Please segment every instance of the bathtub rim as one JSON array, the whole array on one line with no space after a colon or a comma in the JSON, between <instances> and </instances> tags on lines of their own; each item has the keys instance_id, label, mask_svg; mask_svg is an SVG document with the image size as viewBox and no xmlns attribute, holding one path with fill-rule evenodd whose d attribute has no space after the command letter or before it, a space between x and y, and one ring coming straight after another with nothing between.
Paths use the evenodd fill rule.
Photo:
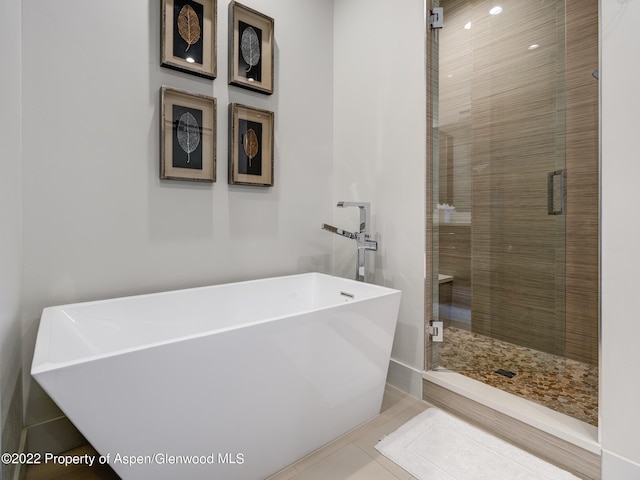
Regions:
<instances>
[{"instance_id":1,"label":"bathtub rim","mask_svg":"<svg viewBox=\"0 0 640 480\"><path fill-rule=\"evenodd\" d=\"M123 355L151 348L156 348L170 344L246 328L312 312L321 312L340 307L345 304L330 305L312 309L299 310L292 314L271 316L231 326L212 329L186 335L181 335L158 341L150 342L135 346L117 349L108 352L84 356L77 359L60 362L49 361L49 340L51 336L52 320L51 316L54 312L73 307L98 305L114 301L137 298L141 299L203 290L219 286L229 286L249 284L305 277L328 277L360 287L365 284L367 288L380 291L377 295L367 298L354 298L350 300L349 304L357 304L371 299L401 294L401 290L375 284L359 282L355 280L319 272L308 272L295 274L238 281L169 290L143 294L136 294L89 301L48 306L44 308L40 317L30 373L37 380L37 375L76 365L92 362L119 355Z\"/></svg>"}]
</instances>

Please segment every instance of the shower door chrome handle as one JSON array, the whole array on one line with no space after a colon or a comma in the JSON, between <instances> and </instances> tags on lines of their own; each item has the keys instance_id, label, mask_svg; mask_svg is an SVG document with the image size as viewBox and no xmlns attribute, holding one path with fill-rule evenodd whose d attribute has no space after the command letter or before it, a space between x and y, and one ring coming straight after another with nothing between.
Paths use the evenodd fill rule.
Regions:
<instances>
[{"instance_id":1,"label":"shower door chrome handle","mask_svg":"<svg viewBox=\"0 0 640 480\"><path fill-rule=\"evenodd\" d=\"M548 191L548 215L563 215L565 206L565 170L557 170L548 173L548 185L547 183ZM555 181L556 177L559 177L559 193L558 191L559 199L559 210L555 210L556 185Z\"/></svg>"}]
</instances>

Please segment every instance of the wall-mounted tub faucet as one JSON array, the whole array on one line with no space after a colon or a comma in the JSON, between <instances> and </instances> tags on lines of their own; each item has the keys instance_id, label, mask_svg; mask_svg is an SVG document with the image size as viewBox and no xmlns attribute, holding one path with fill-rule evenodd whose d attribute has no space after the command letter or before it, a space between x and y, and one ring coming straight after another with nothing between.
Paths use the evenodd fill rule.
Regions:
<instances>
[{"instance_id":1,"label":"wall-mounted tub faucet","mask_svg":"<svg viewBox=\"0 0 640 480\"><path fill-rule=\"evenodd\" d=\"M337 203L337 207L343 208L346 207L358 207L360 212L360 220L359 231L355 233L343 230L327 224L322 224L322 229L329 231L344 237L356 240L357 250L357 262L355 279L364 282L366 271L366 258L365 254L367 250L377 251L377 242L370 239L370 203L366 202L346 202L342 201Z\"/></svg>"}]
</instances>

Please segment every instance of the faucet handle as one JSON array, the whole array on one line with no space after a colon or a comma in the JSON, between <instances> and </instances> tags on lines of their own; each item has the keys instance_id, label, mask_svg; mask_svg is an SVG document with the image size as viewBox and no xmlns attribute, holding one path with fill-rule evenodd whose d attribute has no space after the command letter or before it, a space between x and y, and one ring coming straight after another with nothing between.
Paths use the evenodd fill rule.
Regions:
<instances>
[{"instance_id":1,"label":"faucet handle","mask_svg":"<svg viewBox=\"0 0 640 480\"><path fill-rule=\"evenodd\" d=\"M356 233L357 244L357 248L366 250L377 251L378 247L377 241L371 239L369 233Z\"/></svg>"}]
</instances>

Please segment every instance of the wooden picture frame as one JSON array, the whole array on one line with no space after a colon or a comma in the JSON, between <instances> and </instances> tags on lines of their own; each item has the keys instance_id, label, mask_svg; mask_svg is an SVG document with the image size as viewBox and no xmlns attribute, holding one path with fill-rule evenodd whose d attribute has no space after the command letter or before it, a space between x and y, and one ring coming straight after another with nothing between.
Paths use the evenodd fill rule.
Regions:
<instances>
[{"instance_id":1,"label":"wooden picture frame","mask_svg":"<svg viewBox=\"0 0 640 480\"><path fill-rule=\"evenodd\" d=\"M228 56L229 64L229 73L228 84L237 86L270 95L274 90L274 19L232 0L229 5L229 52Z\"/></svg>"},{"instance_id":2,"label":"wooden picture frame","mask_svg":"<svg viewBox=\"0 0 640 480\"><path fill-rule=\"evenodd\" d=\"M235 185L274 186L274 112L232 103L229 108L229 184Z\"/></svg>"},{"instance_id":3,"label":"wooden picture frame","mask_svg":"<svg viewBox=\"0 0 640 480\"><path fill-rule=\"evenodd\" d=\"M161 49L161 65L176 70L215 80L217 72L217 0L162 0Z\"/></svg>"},{"instance_id":4,"label":"wooden picture frame","mask_svg":"<svg viewBox=\"0 0 640 480\"><path fill-rule=\"evenodd\" d=\"M216 111L217 107L215 98L162 86L161 91L160 140L160 179L214 182L216 181Z\"/></svg>"}]
</instances>

